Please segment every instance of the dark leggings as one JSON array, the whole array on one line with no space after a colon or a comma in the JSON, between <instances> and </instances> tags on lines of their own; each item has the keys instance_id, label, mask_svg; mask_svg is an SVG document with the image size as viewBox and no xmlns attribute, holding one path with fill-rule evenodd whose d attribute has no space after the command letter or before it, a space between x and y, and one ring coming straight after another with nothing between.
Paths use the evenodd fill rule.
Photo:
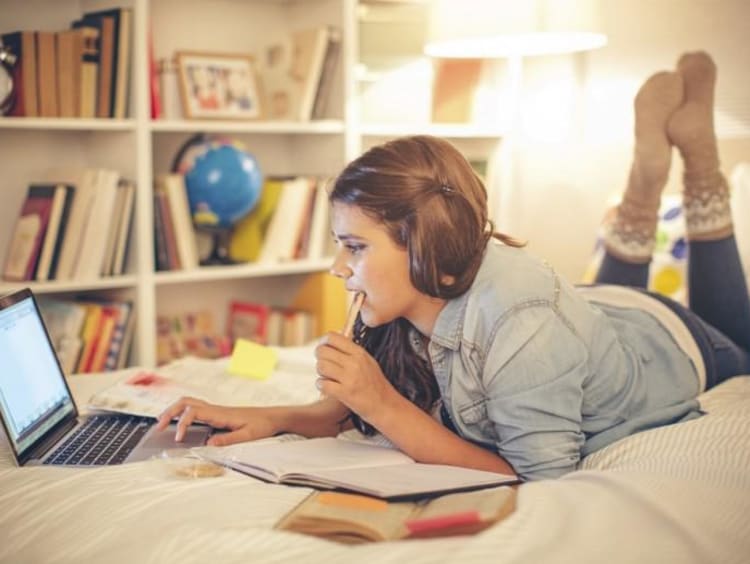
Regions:
<instances>
[{"instance_id":1,"label":"dark leggings","mask_svg":"<svg viewBox=\"0 0 750 564\"><path fill-rule=\"evenodd\" d=\"M690 309L661 295L653 293L649 294L664 303L678 315L689 329L701 351L706 368L707 389L735 375L750 374L750 299L734 235L724 239L715 241L694 241L689 243L688 284ZM633 264L622 261L606 253L597 274L596 283L624 285L646 290L650 264Z\"/></svg>"}]
</instances>

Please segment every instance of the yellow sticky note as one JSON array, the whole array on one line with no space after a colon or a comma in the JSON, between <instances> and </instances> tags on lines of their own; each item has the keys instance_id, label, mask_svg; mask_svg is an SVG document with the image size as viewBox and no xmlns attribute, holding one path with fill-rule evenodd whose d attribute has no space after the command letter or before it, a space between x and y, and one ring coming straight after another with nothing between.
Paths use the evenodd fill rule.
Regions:
<instances>
[{"instance_id":1,"label":"yellow sticky note","mask_svg":"<svg viewBox=\"0 0 750 564\"><path fill-rule=\"evenodd\" d=\"M273 349L242 338L236 340L227 370L230 374L245 377L262 380L268 378L271 374L277 363L277 352Z\"/></svg>"}]
</instances>

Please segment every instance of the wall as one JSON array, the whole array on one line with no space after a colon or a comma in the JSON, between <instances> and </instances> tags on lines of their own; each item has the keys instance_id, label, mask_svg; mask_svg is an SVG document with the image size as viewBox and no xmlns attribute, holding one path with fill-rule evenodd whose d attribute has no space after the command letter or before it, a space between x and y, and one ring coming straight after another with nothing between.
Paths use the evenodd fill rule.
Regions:
<instances>
[{"instance_id":1,"label":"wall","mask_svg":"<svg viewBox=\"0 0 750 564\"><path fill-rule=\"evenodd\" d=\"M529 251L545 258L571 281L578 281L588 261L598 224L609 202L620 193L626 182L632 150L633 98L640 84L655 71L673 68L681 52L701 49L711 53L719 69L715 114L723 169L727 177L738 161L750 161L750 50L746 49L750 21L750 3L745 0L634 0L601 0L602 15L609 42L605 48L585 54L527 59L524 65L524 94L515 154L513 196L509 199L511 223L505 229L529 241ZM666 192L680 192L681 167L676 152Z\"/></svg>"}]
</instances>

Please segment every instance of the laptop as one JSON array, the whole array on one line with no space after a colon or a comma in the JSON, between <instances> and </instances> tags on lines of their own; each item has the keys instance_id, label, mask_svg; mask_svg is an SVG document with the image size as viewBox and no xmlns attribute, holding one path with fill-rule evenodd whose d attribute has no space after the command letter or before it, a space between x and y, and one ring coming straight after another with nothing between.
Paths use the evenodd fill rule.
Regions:
<instances>
[{"instance_id":1,"label":"laptop","mask_svg":"<svg viewBox=\"0 0 750 564\"><path fill-rule=\"evenodd\" d=\"M0 417L17 464L21 466L39 464L88 467L135 462L157 456L165 449L188 448L205 444L212 431L208 426L191 425L181 443L174 442L174 424L163 431L156 431L154 418L110 413L103 413L81 416L69 388L34 296L29 289L23 289L0 298Z\"/></svg>"}]
</instances>

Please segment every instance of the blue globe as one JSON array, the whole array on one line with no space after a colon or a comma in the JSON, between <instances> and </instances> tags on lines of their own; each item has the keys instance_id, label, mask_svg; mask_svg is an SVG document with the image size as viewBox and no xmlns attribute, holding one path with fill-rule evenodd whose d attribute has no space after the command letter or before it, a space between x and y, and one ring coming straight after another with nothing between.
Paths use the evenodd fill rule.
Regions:
<instances>
[{"instance_id":1,"label":"blue globe","mask_svg":"<svg viewBox=\"0 0 750 564\"><path fill-rule=\"evenodd\" d=\"M257 160L238 143L229 139L203 137L192 141L181 154L178 170L183 173L193 221L198 228L228 229L252 210L259 200L263 183L263 177Z\"/></svg>"}]
</instances>

